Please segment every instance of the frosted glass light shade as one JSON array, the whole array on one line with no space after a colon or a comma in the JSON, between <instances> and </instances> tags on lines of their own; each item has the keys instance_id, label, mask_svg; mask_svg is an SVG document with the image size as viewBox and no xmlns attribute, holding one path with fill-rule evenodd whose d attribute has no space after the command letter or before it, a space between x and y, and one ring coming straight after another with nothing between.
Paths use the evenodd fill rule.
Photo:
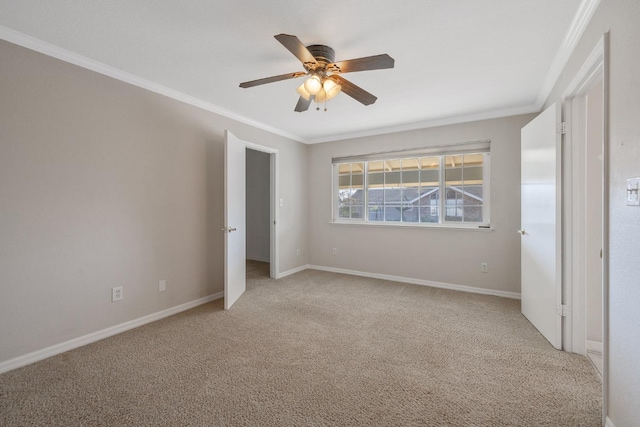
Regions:
<instances>
[{"instance_id":1,"label":"frosted glass light shade","mask_svg":"<svg viewBox=\"0 0 640 427\"><path fill-rule=\"evenodd\" d=\"M305 90L311 95L317 95L322 89L322 83L320 79L317 75L312 75L310 78L305 81L304 86Z\"/></svg>"},{"instance_id":2,"label":"frosted glass light shade","mask_svg":"<svg viewBox=\"0 0 640 427\"><path fill-rule=\"evenodd\" d=\"M309 100L311 96L311 94L306 91L304 83L303 84L299 86L296 90L300 95L300 96L306 100Z\"/></svg>"},{"instance_id":3,"label":"frosted glass light shade","mask_svg":"<svg viewBox=\"0 0 640 427\"><path fill-rule=\"evenodd\" d=\"M325 93L326 93L326 98L329 100L333 98L339 94L341 90L341 85L337 83L337 82L330 78L326 78L323 84L323 88Z\"/></svg>"},{"instance_id":4,"label":"frosted glass light shade","mask_svg":"<svg viewBox=\"0 0 640 427\"><path fill-rule=\"evenodd\" d=\"M327 96L327 94L324 89L320 88L322 89L315 95L315 101L316 103L320 103L324 102L329 99Z\"/></svg>"}]
</instances>

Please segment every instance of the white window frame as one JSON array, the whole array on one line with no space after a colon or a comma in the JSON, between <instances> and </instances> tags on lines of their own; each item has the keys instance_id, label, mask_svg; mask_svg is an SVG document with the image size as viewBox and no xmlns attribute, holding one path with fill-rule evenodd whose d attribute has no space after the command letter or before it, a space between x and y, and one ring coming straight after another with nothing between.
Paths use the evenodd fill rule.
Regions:
<instances>
[{"instance_id":1,"label":"white window frame","mask_svg":"<svg viewBox=\"0 0 640 427\"><path fill-rule=\"evenodd\" d=\"M451 228L490 229L490 158L490 139L459 144L427 147L414 149L345 157L333 158L331 168L332 189L331 200L332 211L331 222L335 224L349 224L375 226L411 227L430 228ZM439 189L440 195L437 208L439 222L369 221L368 178L368 165L370 161L406 159L415 157L440 157L439 180ZM452 208L446 206L445 166L444 162L445 156L462 155L466 154L483 154L483 185L482 222L446 221L445 209ZM340 164L364 162L363 183L364 198L363 203L363 214L361 218L339 218L339 189L338 168Z\"/></svg>"}]
</instances>

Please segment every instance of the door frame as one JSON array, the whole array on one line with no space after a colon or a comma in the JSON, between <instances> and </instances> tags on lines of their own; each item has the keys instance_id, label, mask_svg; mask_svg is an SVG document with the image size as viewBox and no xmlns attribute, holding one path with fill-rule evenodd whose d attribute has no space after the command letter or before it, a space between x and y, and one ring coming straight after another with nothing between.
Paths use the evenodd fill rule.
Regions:
<instances>
[{"instance_id":1,"label":"door frame","mask_svg":"<svg viewBox=\"0 0 640 427\"><path fill-rule=\"evenodd\" d=\"M584 235L586 226L580 207L584 206L586 189L581 174L585 169L584 147L580 144L586 122L584 115L584 109L580 107L580 99L593 84L601 80L603 84L603 108L602 175L603 179L602 210L602 286L603 402L603 424L608 414L608 400L609 318L609 131L609 33L607 32L598 42L593 50L562 94L562 120L569 123L565 137L564 152L566 177L563 221L566 225L563 237L565 272L563 291L564 301L570 305L570 315L566 317L563 327L563 350L586 355L586 292L584 279L586 266L582 263L586 242Z\"/></svg>"},{"instance_id":2,"label":"door frame","mask_svg":"<svg viewBox=\"0 0 640 427\"><path fill-rule=\"evenodd\" d=\"M278 237L277 236L278 213L279 187L278 174L279 160L279 153L277 149L245 141L245 149L249 149L266 153L270 155L270 226L270 278L278 278L279 274Z\"/></svg>"}]
</instances>

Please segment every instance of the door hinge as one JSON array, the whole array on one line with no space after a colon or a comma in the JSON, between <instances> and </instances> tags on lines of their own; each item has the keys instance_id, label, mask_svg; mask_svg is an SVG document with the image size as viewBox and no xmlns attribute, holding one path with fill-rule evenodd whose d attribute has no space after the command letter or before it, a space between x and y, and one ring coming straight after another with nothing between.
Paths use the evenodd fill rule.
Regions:
<instances>
[{"instance_id":1,"label":"door hinge","mask_svg":"<svg viewBox=\"0 0 640 427\"><path fill-rule=\"evenodd\" d=\"M569 316L570 314L570 310L569 306L562 304L564 305L557 305L556 309L557 315L564 317Z\"/></svg>"},{"instance_id":2,"label":"door hinge","mask_svg":"<svg viewBox=\"0 0 640 427\"><path fill-rule=\"evenodd\" d=\"M556 129L556 133L562 135L566 134L567 132L567 123L565 122L561 122L557 124Z\"/></svg>"}]
</instances>

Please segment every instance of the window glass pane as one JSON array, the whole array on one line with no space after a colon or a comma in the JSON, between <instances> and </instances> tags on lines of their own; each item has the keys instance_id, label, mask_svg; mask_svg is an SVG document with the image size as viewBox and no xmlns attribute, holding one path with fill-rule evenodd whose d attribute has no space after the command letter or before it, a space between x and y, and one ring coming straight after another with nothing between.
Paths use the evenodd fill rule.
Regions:
<instances>
[{"instance_id":1,"label":"window glass pane","mask_svg":"<svg viewBox=\"0 0 640 427\"><path fill-rule=\"evenodd\" d=\"M401 172L388 172L384 174L385 176L385 186L387 186L395 184L400 184L401 174Z\"/></svg>"},{"instance_id":2,"label":"window glass pane","mask_svg":"<svg viewBox=\"0 0 640 427\"><path fill-rule=\"evenodd\" d=\"M420 206L439 206L439 187L430 186L423 186L420 190Z\"/></svg>"},{"instance_id":3,"label":"window glass pane","mask_svg":"<svg viewBox=\"0 0 640 427\"><path fill-rule=\"evenodd\" d=\"M401 188L385 188L384 191L384 204L395 203L400 203L401 200L402 190Z\"/></svg>"},{"instance_id":4,"label":"window glass pane","mask_svg":"<svg viewBox=\"0 0 640 427\"><path fill-rule=\"evenodd\" d=\"M464 183L465 185L477 183L481 183L483 178L483 169L481 166L465 167L463 171Z\"/></svg>"},{"instance_id":5,"label":"window glass pane","mask_svg":"<svg viewBox=\"0 0 640 427\"><path fill-rule=\"evenodd\" d=\"M403 204L418 205L420 204L420 192L418 186L411 187L404 187L402 190L402 194L401 199Z\"/></svg>"},{"instance_id":6,"label":"window glass pane","mask_svg":"<svg viewBox=\"0 0 640 427\"><path fill-rule=\"evenodd\" d=\"M382 205L384 202L384 190L381 188L372 189L370 188L367 193L368 197L368 204L371 205Z\"/></svg>"},{"instance_id":7,"label":"window glass pane","mask_svg":"<svg viewBox=\"0 0 640 427\"><path fill-rule=\"evenodd\" d=\"M418 185L420 180L420 172L417 170L413 171L404 171L400 174L402 174L402 180L403 186Z\"/></svg>"},{"instance_id":8,"label":"window glass pane","mask_svg":"<svg viewBox=\"0 0 640 427\"><path fill-rule=\"evenodd\" d=\"M420 222L431 223L435 223L439 222L439 209L436 204L436 206L430 207L420 206Z\"/></svg>"},{"instance_id":9,"label":"window glass pane","mask_svg":"<svg viewBox=\"0 0 640 427\"><path fill-rule=\"evenodd\" d=\"M355 206L351 206L351 218L358 219L363 218L363 209L364 211L363 205L359 205Z\"/></svg>"},{"instance_id":10,"label":"window glass pane","mask_svg":"<svg viewBox=\"0 0 640 427\"><path fill-rule=\"evenodd\" d=\"M368 176L368 185L370 188L373 187L382 187L384 183L384 174L382 173L369 173Z\"/></svg>"},{"instance_id":11,"label":"window glass pane","mask_svg":"<svg viewBox=\"0 0 640 427\"><path fill-rule=\"evenodd\" d=\"M463 162L463 156L461 155L454 155L452 156L445 156L445 167L449 168L449 167L453 168L457 167L461 167Z\"/></svg>"},{"instance_id":12,"label":"window glass pane","mask_svg":"<svg viewBox=\"0 0 640 427\"><path fill-rule=\"evenodd\" d=\"M399 171L401 168L401 160L397 159L393 159L395 160L388 160L384 161L385 165L385 171L389 172L390 171Z\"/></svg>"},{"instance_id":13,"label":"window glass pane","mask_svg":"<svg viewBox=\"0 0 640 427\"><path fill-rule=\"evenodd\" d=\"M440 157L424 157L419 160L420 162L421 168L422 170L429 169L439 169L440 167Z\"/></svg>"},{"instance_id":14,"label":"window glass pane","mask_svg":"<svg viewBox=\"0 0 640 427\"><path fill-rule=\"evenodd\" d=\"M364 200L364 181L363 176L364 162L344 164L338 165L338 217L344 219L362 219L362 215Z\"/></svg>"},{"instance_id":15,"label":"window glass pane","mask_svg":"<svg viewBox=\"0 0 640 427\"><path fill-rule=\"evenodd\" d=\"M352 193L351 195L351 190L340 190L339 193L338 210L338 214L339 218L350 218L350 209L351 199Z\"/></svg>"},{"instance_id":16,"label":"window glass pane","mask_svg":"<svg viewBox=\"0 0 640 427\"><path fill-rule=\"evenodd\" d=\"M419 220L420 208L416 206L410 206L412 205L407 206L405 205L402 209L402 222L419 222Z\"/></svg>"},{"instance_id":17,"label":"window glass pane","mask_svg":"<svg viewBox=\"0 0 640 427\"><path fill-rule=\"evenodd\" d=\"M351 176L349 175L343 175L339 176L339 186L341 189L350 187L351 180Z\"/></svg>"},{"instance_id":18,"label":"window glass pane","mask_svg":"<svg viewBox=\"0 0 640 427\"><path fill-rule=\"evenodd\" d=\"M384 215L383 206L381 205L369 205L368 210L368 217L369 221L384 221Z\"/></svg>"},{"instance_id":19,"label":"window glass pane","mask_svg":"<svg viewBox=\"0 0 640 427\"><path fill-rule=\"evenodd\" d=\"M446 187L446 195L445 204L448 205L457 205L462 204L462 190L458 187Z\"/></svg>"},{"instance_id":20,"label":"window glass pane","mask_svg":"<svg viewBox=\"0 0 640 427\"><path fill-rule=\"evenodd\" d=\"M465 167L468 166L482 166L484 158L483 154L472 154L468 155L464 155L464 163Z\"/></svg>"},{"instance_id":21,"label":"window glass pane","mask_svg":"<svg viewBox=\"0 0 640 427\"><path fill-rule=\"evenodd\" d=\"M408 170L418 170L419 168L419 160L416 158L411 158L409 159L403 159L401 163L402 169L403 170L407 171Z\"/></svg>"},{"instance_id":22,"label":"window glass pane","mask_svg":"<svg viewBox=\"0 0 640 427\"><path fill-rule=\"evenodd\" d=\"M374 162L369 162L368 167L369 172L383 172L384 170L383 162L381 161L372 161Z\"/></svg>"},{"instance_id":23,"label":"window glass pane","mask_svg":"<svg viewBox=\"0 0 640 427\"><path fill-rule=\"evenodd\" d=\"M475 222L481 222L482 220L482 207L480 206L468 206L470 207L465 206L464 209L464 221Z\"/></svg>"},{"instance_id":24,"label":"window glass pane","mask_svg":"<svg viewBox=\"0 0 640 427\"><path fill-rule=\"evenodd\" d=\"M446 184L451 185L461 185L462 183L462 168L447 168L445 172L445 178Z\"/></svg>"},{"instance_id":25,"label":"window glass pane","mask_svg":"<svg viewBox=\"0 0 640 427\"><path fill-rule=\"evenodd\" d=\"M483 189L482 185L476 185L468 186L464 185L464 204L480 205L484 204L483 203Z\"/></svg>"},{"instance_id":26,"label":"window glass pane","mask_svg":"<svg viewBox=\"0 0 640 427\"><path fill-rule=\"evenodd\" d=\"M389 206L385 205L384 209L385 221L400 221L401 219L401 207L399 206Z\"/></svg>"},{"instance_id":27,"label":"window glass pane","mask_svg":"<svg viewBox=\"0 0 640 427\"><path fill-rule=\"evenodd\" d=\"M462 207L451 206L447 206L445 209L446 213L445 214L445 221L457 222L461 222L462 220Z\"/></svg>"},{"instance_id":28,"label":"window glass pane","mask_svg":"<svg viewBox=\"0 0 640 427\"><path fill-rule=\"evenodd\" d=\"M434 169L430 170L424 170L420 171L420 178L422 185L439 185L439 181L440 177L438 169L432 170Z\"/></svg>"}]
</instances>

